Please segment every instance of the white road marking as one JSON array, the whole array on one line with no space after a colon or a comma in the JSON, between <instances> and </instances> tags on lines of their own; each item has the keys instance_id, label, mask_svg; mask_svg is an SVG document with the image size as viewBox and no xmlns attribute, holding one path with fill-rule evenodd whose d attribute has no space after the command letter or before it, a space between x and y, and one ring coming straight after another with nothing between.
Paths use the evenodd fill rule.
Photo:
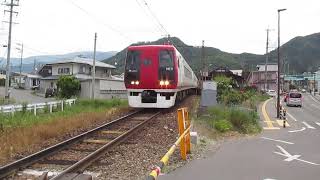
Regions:
<instances>
[{"instance_id":1,"label":"white road marking","mask_svg":"<svg viewBox=\"0 0 320 180\"><path fill-rule=\"evenodd\" d=\"M266 180L277 180L277 179L265 178L267 179L263 179Z\"/></svg>"},{"instance_id":2,"label":"white road marking","mask_svg":"<svg viewBox=\"0 0 320 180\"><path fill-rule=\"evenodd\" d=\"M263 139L274 141L283 143L293 145L294 143L281 140L278 140L266 137L260 137Z\"/></svg>"},{"instance_id":3,"label":"white road marking","mask_svg":"<svg viewBox=\"0 0 320 180\"><path fill-rule=\"evenodd\" d=\"M295 117L288 112L287 111L287 115L292 119L295 121L298 121Z\"/></svg>"},{"instance_id":4,"label":"white road marking","mask_svg":"<svg viewBox=\"0 0 320 180\"><path fill-rule=\"evenodd\" d=\"M320 109L320 107L318 107L318 106L314 104L309 104L312 106L318 109Z\"/></svg>"},{"instance_id":5,"label":"white road marking","mask_svg":"<svg viewBox=\"0 0 320 180\"><path fill-rule=\"evenodd\" d=\"M287 131L292 133L295 132L300 132L305 130L307 128L303 127L301 128L303 129L295 130Z\"/></svg>"},{"instance_id":6,"label":"white road marking","mask_svg":"<svg viewBox=\"0 0 320 180\"><path fill-rule=\"evenodd\" d=\"M289 162L295 160L302 162L303 162L314 165L320 165L320 164L315 163L301 159L298 158L302 156L300 155L292 155L285 150L285 149L278 145L277 146L282 152L283 153L277 152L273 152L276 154L278 154L286 157L287 158L283 160Z\"/></svg>"},{"instance_id":7,"label":"white road marking","mask_svg":"<svg viewBox=\"0 0 320 180\"><path fill-rule=\"evenodd\" d=\"M314 122L319 126L320 126L320 123L318 122Z\"/></svg>"},{"instance_id":8,"label":"white road marking","mask_svg":"<svg viewBox=\"0 0 320 180\"><path fill-rule=\"evenodd\" d=\"M317 103L318 103L320 102L311 95L308 97L312 97L310 98Z\"/></svg>"},{"instance_id":9,"label":"white road marking","mask_svg":"<svg viewBox=\"0 0 320 180\"><path fill-rule=\"evenodd\" d=\"M277 146L282 152L283 153L277 152L273 152L276 154L280 154L278 155L284 156L287 158L283 160L289 162L295 160L302 162L303 162L314 165L320 165L320 164L315 163L301 159L298 158L302 156L300 155L292 155L282 147L278 145Z\"/></svg>"},{"instance_id":10,"label":"white road marking","mask_svg":"<svg viewBox=\"0 0 320 180\"><path fill-rule=\"evenodd\" d=\"M304 121L302 122L307 128L312 129L316 129L316 128L310 125Z\"/></svg>"}]
</instances>

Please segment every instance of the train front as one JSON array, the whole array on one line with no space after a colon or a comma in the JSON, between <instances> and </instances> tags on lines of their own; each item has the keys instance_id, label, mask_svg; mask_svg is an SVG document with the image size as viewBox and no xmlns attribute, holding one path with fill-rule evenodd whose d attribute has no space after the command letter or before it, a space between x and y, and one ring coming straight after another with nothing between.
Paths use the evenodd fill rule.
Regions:
<instances>
[{"instance_id":1,"label":"train front","mask_svg":"<svg viewBox=\"0 0 320 180\"><path fill-rule=\"evenodd\" d=\"M126 59L125 74L125 85L127 90L129 106L139 108L167 108L171 107L175 104L177 83L178 79L177 63L175 60L175 50L173 46L169 45L150 45L148 46L132 46L128 48Z\"/></svg>"}]
</instances>

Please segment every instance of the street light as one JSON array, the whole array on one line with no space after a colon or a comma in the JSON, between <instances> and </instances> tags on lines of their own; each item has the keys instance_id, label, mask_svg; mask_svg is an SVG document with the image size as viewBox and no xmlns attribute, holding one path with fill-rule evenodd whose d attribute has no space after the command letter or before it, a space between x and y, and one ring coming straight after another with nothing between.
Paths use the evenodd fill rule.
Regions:
<instances>
[{"instance_id":1,"label":"street light","mask_svg":"<svg viewBox=\"0 0 320 180\"><path fill-rule=\"evenodd\" d=\"M279 9L277 10L278 12L278 47L277 51L278 57L278 74L277 81L278 79L277 84L278 84L277 89L277 118L281 117L280 116L280 70L281 72L280 63L280 13L281 11L285 11L287 9Z\"/></svg>"}]
</instances>

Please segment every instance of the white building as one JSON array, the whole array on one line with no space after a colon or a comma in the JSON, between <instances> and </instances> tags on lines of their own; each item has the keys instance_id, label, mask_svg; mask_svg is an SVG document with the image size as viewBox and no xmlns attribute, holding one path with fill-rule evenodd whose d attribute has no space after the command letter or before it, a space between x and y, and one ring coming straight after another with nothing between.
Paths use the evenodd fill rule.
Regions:
<instances>
[{"instance_id":1,"label":"white building","mask_svg":"<svg viewBox=\"0 0 320 180\"><path fill-rule=\"evenodd\" d=\"M92 93L92 77L93 59L88 59L80 58L76 58L71 60L65 60L47 64L42 67L39 71L39 75L42 76L40 83L40 92L44 93L47 88L57 88L57 81L61 75L72 75L80 81L81 85L81 89L79 94L80 98L90 98ZM116 67L96 60L95 66L96 70L95 83L95 97L98 99L107 99L115 97L126 98L126 91L123 79L116 78L111 75L111 71Z\"/></svg>"}]
</instances>

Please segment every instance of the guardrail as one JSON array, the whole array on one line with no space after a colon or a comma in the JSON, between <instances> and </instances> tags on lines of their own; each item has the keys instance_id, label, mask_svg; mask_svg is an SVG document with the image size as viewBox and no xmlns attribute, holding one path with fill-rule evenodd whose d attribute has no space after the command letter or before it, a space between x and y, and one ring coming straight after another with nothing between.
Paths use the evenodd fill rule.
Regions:
<instances>
[{"instance_id":1,"label":"guardrail","mask_svg":"<svg viewBox=\"0 0 320 180\"><path fill-rule=\"evenodd\" d=\"M173 154L177 146L180 144L180 153L183 160L186 160L186 154L190 152L191 148L190 139L190 127L191 129L189 115L187 109L188 108L180 108L182 109L178 109L178 115L179 133L180 135L177 141L170 148L168 152L164 155L160 161L160 164L153 170L152 171L147 178L147 180L156 180L159 175L161 174L161 170L168 164L170 156Z\"/></svg>"},{"instance_id":2,"label":"guardrail","mask_svg":"<svg viewBox=\"0 0 320 180\"><path fill-rule=\"evenodd\" d=\"M15 112L24 111L33 111L35 116L36 114L37 116L37 110L40 109L48 108L48 110L51 114L53 112L53 108L55 108L59 106L60 104L61 108L61 112L62 111L64 110L64 106L65 104L70 106L76 102L76 99L69 99L65 100L54 101L43 103L39 103L23 105L22 104L18 105L10 105L0 106L0 113L11 113L13 116Z\"/></svg>"}]
</instances>

